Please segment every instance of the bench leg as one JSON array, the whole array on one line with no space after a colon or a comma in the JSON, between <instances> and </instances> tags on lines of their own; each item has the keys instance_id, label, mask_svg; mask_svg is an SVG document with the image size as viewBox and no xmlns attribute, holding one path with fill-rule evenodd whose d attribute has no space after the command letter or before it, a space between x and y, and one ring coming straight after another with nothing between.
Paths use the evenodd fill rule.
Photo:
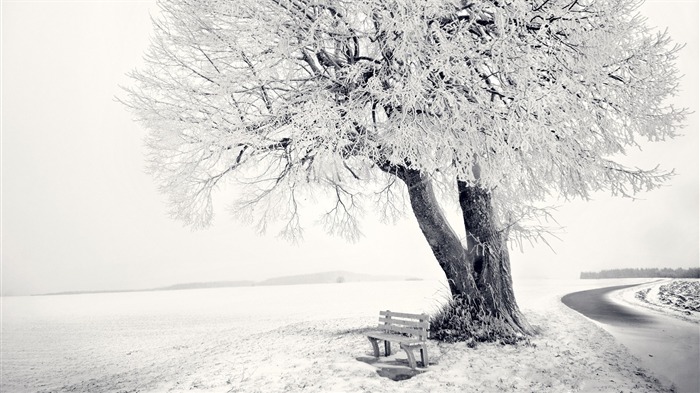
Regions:
<instances>
[{"instance_id":1,"label":"bench leg","mask_svg":"<svg viewBox=\"0 0 700 393\"><path fill-rule=\"evenodd\" d=\"M400 344L400 346L407 354L409 364L410 368L415 370L417 366L415 358L411 347Z\"/></svg>"},{"instance_id":2,"label":"bench leg","mask_svg":"<svg viewBox=\"0 0 700 393\"><path fill-rule=\"evenodd\" d=\"M387 357L391 355L391 346L390 341L385 340L384 343L385 352L385 356L387 356Z\"/></svg>"},{"instance_id":3,"label":"bench leg","mask_svg":"<svg viewBox=\"0 0 700 393\"><path fill-rule=\"evenodd\" d=\"M428 368L428 357L427 346L425 345L421 345L420 351L422 364L424 365L422 366Z\"/></svg>"},{"instance_id":4,"label":"bench leg","mask_svg":"<svg viewBox=\"0 0 700 393\"><path fill-rule=\"evenodd\" d=\"M370 342L373 348L374 354L374 356L378 358L380 355L378 344L376 339L372 337L368 337L368 339Z\"/></svg>"}]
</instances>

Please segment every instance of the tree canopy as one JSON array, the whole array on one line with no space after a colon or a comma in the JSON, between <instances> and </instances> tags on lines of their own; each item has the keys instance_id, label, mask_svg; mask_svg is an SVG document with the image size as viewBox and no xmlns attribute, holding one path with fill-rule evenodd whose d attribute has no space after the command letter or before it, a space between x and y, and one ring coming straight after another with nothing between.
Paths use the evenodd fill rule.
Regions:
<instances>
[{"instance_id":1,"label":"tree canopy","mask_svg":"<svg viewBox=\"0 0 700 393\"><path fill-rule=\"evenodd\" d=\"M518 230L520 221L535 213L534 204L551 195L567 198L587 198L599 189L626 196L657 187L670 176L670 172L625 167L615 159L643 139L658 141L674 136L686 114L666 102L677 90L678 75L674 63L679 46L672 43L667 33L652 31L637 12L637 0L444 1L440 0L175 0L158 2L162 13L154 21L155 31L144 67L131 75L136 83L129 90L127 103L149 131L150 170L172 202L172 215L195 227L207 225L212 217L212 192L223 179L233 179L246 188L239 210L264 228L269 219L284 219L286 234L299 235L299 195L316 189L333 198L323 219L329 231L355 235L363 201L377 202L388 216L402 210L405 191L393 175L403 168L419 172L453 195L458 181L490 191L500 227Z\"/></svg>"}]
</instances>

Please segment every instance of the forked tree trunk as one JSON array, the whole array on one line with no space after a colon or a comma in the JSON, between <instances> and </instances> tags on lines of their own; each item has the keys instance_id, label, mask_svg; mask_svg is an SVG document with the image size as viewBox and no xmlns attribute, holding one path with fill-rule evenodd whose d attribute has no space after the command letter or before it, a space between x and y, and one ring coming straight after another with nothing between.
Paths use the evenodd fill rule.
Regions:
<instances>
[{"instance_id":1,"label":"forked tree trunk","mask_svg":"<svg viewBox=\"0 0 700 393\"><path fill-rule=\"evenodd\" d=\"M482 188L471 186L458 180L459 201L467 236L467 262L473 266L473 275L476 286L484 302L484 308L508 324L524 333L532 333L533 329L525 320L518 307L514 296L506 234L498 230L490 193Z\"/></svg>"},{"instance_id":2,"label":"forked tree trunk","mask_svg":"<svg viewBox=\"0 0 700 393\"><path fill-rule=\"evenodd\" d=\"M444 309L440 323L447 323L440 329L456 336L447 339L468 339L472 333L479 340L501 339L505 335L511 338L531 334L533 330L523 317L516 303L513 291L509 257L505 236L498 231L490 194L482 189L458 182L459 199L467 235L467 244L466 248L447 221L434 193L430 180L418 171L403 169L394 173L406 183L411 205L421 230L429 244L433 253L446 275L453 299L448 308L454 306L454 310ZM475 330L475 332L466 332L462 330Z\"/></svg>"}]
</instances>

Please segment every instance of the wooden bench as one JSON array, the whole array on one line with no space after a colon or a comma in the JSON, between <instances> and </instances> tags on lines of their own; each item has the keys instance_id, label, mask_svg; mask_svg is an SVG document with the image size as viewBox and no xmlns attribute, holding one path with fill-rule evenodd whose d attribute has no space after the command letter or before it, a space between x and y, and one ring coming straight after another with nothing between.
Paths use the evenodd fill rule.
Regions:
<instances>
[{"instance_id":1,"label":"wooden bench","mask_svg":"<svg viewBox=\"0 0 700 393\"><path fill-rule=\"evenodd\" d=\"M380 356L378 344L378 340L384 340L385 356L389 356L391 352L390 342L396 342L407 353L409 364L412 369L416 369L416 361L412 350L416 347L420 349L421 359L423 367L427 367L428 363L428 356L426 342L429 325L429 317L425 314L411 314L387 311L380 311L378 330L369 332L367 336L373 348L375 358Z\"/></svg>"}]
</instances>

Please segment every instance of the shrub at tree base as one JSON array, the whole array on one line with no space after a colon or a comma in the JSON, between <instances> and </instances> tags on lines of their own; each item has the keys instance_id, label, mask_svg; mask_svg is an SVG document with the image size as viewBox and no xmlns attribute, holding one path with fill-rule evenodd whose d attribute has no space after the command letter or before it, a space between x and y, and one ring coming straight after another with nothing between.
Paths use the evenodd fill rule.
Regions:
<instances>
[{"instance_id":1,"label":"shrub at tree base","mask_svg":"<svg viewBox=\"0 0 700 393\"><path fill-rule=\"evenodd\" d=\"M528 336L518 329L513 328L512 324L505 321L503 317L498 317L491 315L465 298L457 296L452 298L430 319L430 337L439 341L450 342L466 342L469 347L475 347L478 342L499 342L504 344L529 343ZM475 310L481 310L476 316Z\"/></svg>"}]
</instances>

